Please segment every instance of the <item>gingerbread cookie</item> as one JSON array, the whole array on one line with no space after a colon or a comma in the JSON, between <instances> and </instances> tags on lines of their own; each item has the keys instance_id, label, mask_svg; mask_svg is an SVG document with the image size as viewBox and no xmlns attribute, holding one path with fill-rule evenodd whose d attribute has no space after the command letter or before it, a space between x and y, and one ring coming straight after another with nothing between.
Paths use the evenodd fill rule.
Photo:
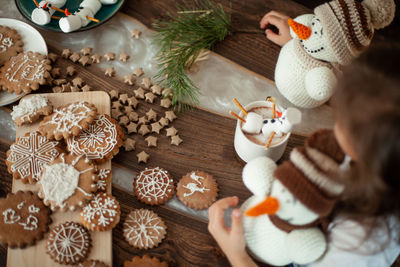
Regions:
<instances>
[{"instance_id":1,"label":"gingerbread cookie","mask_svg":"<svg viewBox=\"0 0 400 267\"><path fill-rule=\"evenodd\" d=\"M23 98L18 105L13 107L13 111L11 113L12 118L16 125L20 126L25 123L32 123L36 121L42 115L48 115L52 113L53 107L50 101L46 97L39 95L34 95L28 98Z\"/></svg>"},{"instance_id":2,"label":"gingerbread cookie","mask_svg":"<svg viewBox=\"0 0 400 267\"><path fill-rule=\"evenodd\" d=\"M134 192L137 198L141 201L147 204L152 205L159 205L163 204L169 200L174 195L175 189L174 182L171 176L168 171L162 168L158 167L151 168L147 168L139 173L139 174L134 181Z\"/></svg>"},{"instance_id":3,"label":"gingerbread cookie","mask_svg":"<svg viewBox=\"0 0 400 267\"><path fill-rule=\"evenodd\" d=\"M92 124L97 114L97 108L93 105L86 102L77 102L65 105L58 108L54 110L54 113L45 117L40 124L39 131L50 139L54 139L59 140L64 137L66 139L72 135L75 136L79 135L81 132L89 128L89 125Z\"/></svg>"},{"instance_id":4,"label":"gingerbread cookie","mask_svg":"<svg viewBox=\"0 0 400 267\"><path fill-rule=\"evenodd\" d=\"M111 170L109 169L100 169L98 173L97 190L99 192L107 192L108 187L110 186L111 180Z\"/></svg>"},{"instance_id":5,"label":"gingerbread cookie","mask_svg":"<svg viewBox=\"0 0 400 267\"><path fill-rule=\"evenodd\" d=\"M9 93L21 94L22 92L29 93L33 90L37 90L40 86L48 83L51 77L50 73L51 69L51 63L46 56L38 53L29 52L25 53L21 53L7 61L0 70L0 84L3 88L3 90L8 90Z\"/></svg>"},{"instance_id":6,"label":"gingerbread cookie","mask_svg":"<svg viewBox=\"0 0 400 267\"><path fill-rule=\"evenodd\" d=\"M194 209L199 210L207 208L214 202L216 201L218 194L218 186L216 182L210 174L200 171L192 171L181 178L178 184L177 189L177 196L179 200L187 206Z\"/></svg>"},{"instance_id":7,"label":"gingerbread cookie","mask_svg":"<svg viewBox=\"0 0 400 267\"><path fill-rule=\"evenodd\" d=\"M124 263L124 267L168 267L168 265L166 262L162 261L161 261L156 257L152 257L148 255L145 255L141 257L139 256L134 256L131 261L125 261Z\"/></svg>"},{"instance_id":8,"label":"gingerbread cookie","mask_svg":"<svg viewBox=\"0 0 400 267\"><path fill-rule=\"evenodd\" d=\"M11 248L21 248L32 245L43 238L44 234L48 231L48 227L51 222L50 215L50 211L43 203L37 195L37 194L30 191L19 191L16 193L9 193L6 198L0 199L0 243L6 244Z\"/></svg>"},{"instance_id":9,"label":"gingerbread cookie","mask_svg":"<svg viewBox=\"0 0 400 267\"><path fill-rule=\"evenodd\" d=\"M80 214L82 224L88 229L92 231L106 231L110 230L115 227L118 223L120 219L120 207L118 201L112 196L105 193L98 193L82 210Z\"/></svg>"},{"instance_id":10,"label":"gingerbread cookie","mask_svg":"<svg viewBox=\"0 0 400 267\"><path fill-rule=\"evenodd\" d=\"M95 160L99 162L110 159L119 152L119 147L121 147L123 143L123 131L116 121L106 114L103 114L96 117L92 124L85 130L80 133L79 135L71 137L67 139L67 148L72 154L79 155L85 155L88 159Z\"/></svg>"},{"instance_id":11,"label":"gingerbread cookie","mask_svg":"<svg viewBox=\"0 0 400 267\"><path fill-rule=\"evenodd\" d=\"M108 265L101 261L97 260L86 260L82 262L77 265L76 267L108 267Z\"/></svg>"},{"instance_id":12,"label":"gingerbread cookie","mask_svg":"<svg viewBox=\"0 0 400 267\"><path fill-rule=\"evenodd\" d=\"M150 210L144 209L137 209L130 212L127 217L123 225L123 234L127 242L132 246L139 249L147 249L157 247L165 237L167 228L165 224L161 218L157 214Z\"/></svg>"},{"instance_id":13,"label":"gingerbread cookie","mask_svg":"<svg viewBox=\"0 0 400 267\"><path fill-rule=\"evenodd\" d=\"M23 43L21 39L21 37L16 30L5 26L0 26L0 67L12 57L23 51Z\"/></svg>"},{"instance_id":14,"label":"gingerbread cookie","mask_svg":"<svg viewBox=\"0 0 400 267\"><path fill-rule=\"evenodd\" d=\"M39 180L40 187L39 192L39 197L41 197L46 205L51 206L52 211L58 208L63 211L68 210L75 210L77 206L79 207L83 206L85 202L93 198L93 194L92 193L96 191L98 177L96 173L96 166L89 160L83 157L83 155L77 156L62 153L60 156L44 167L43 173Z\"/></svg>"},{"instance_id":15,"label":"gingerbread cookie","mask_svg":"<svg viewBox=\"0 0 400 267\"><path fill-rule=\"evenodd\" d=\"M78 223L72 222L65 222L54 227L50 232L47 239L46 248L47 252L54 261L60 264L65 264L72 265L77 264L83 261L89 254L91 247L91 240L90 235L84 227Z\"/></svg>"},{"instance_id":16,"label":"gingerbread cookie","mask_svg":"<svg viewBox=\"0 0 400 267\"><path fill-rule=\"evenodd\" d=\"M20 179L24 183L36 183L41 175L43 171L44 166L57 158L61 151L58 141L51 141L37 132L31 132L22 137L17 138L14 144L11 145L7 153L6 165L7 165L9 173L12 173L14 179Z\"/></svg>"}]
</instances>

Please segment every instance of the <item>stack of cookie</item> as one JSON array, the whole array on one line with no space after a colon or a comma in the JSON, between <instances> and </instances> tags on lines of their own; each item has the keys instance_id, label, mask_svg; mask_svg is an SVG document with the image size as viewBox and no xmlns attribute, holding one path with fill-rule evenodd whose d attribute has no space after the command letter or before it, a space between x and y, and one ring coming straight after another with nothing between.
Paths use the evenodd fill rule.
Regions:
<instances>
[{"instance_id":1,"label":"stack of cookie","mask_svg":"<svg viewBox=\"0 0 400 267\"><path fill-rule=\"evenodd\" d=\"M46 246L47 252L54 261L61 264L77 264L84 261L89 253L91 245L90 231L109 231L118 224L120 217L120 209L118 201L108 193L110 184L111 170L98 168L98 164L110 159L117 154L123 143L123 131L116 121L106 114L98 114L96 106L85 102L77 102L54 108L49 100L41 95L33 95L20 101L11 114L15 122L19 125L35 122L42 117L38 131L29 132L24 136L18 138L7 153L6 163L9 171L14 177L22 182L36 185L39 191L37 194L29 191L9 194L7 198L0 200L0 215L4 215L4 220L0 220L0 242L8 243L11 247L23 247L31 245L43 238L51 221L50 210L54 212L74 211L80 209L81 224L74 222L65 222L52 228L48 234Z\"/></svg>"}]
</instances>

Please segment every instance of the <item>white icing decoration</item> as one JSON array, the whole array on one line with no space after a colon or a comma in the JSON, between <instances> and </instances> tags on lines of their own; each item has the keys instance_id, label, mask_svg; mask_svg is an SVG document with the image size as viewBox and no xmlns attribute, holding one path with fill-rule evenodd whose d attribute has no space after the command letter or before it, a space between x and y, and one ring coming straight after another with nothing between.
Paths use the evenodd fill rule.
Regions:
<instances>
[{"instance_id":1,"label":"white icing decoration","mask_svg":"<svg viewBox=\"0 0 400 267\"><path fill-rule=\"evenodd\" d=\"M31 213L38 213L40 210L41 209L37 207L32 204L33 205L31 205L28 207L28 211Z\"/></svg>"},{"instance_id":2,"label":"white icing decoration","mask_svg":"<svg viewBox=\"0 0 400 267\"><path fill-rule=\"evenodd\" d=\"M18 223L23 226L25 230L29 230L32 231L37 229L38 227L38 221L37 217L36 217L31 214L27 217L26 223L20 222Z\"/></svg>"},{"instance_id":3,"label":"white icing decoration","mask_svg":"<svg viewBox=\"0 0 400 267\"><path fill-rule=\"evenodd\" d=\"M11 152L6 161L12 162L11 169L12 172L18 172L22 179L26 179L28 176L32 176L33 179L37 181L42 172L44 166L56 158L59 154L58 150L55 148L59 143L56 141L50 141L44 136L39 135L37 132L31 132L29 136L20 137L17 142L11 145Z\"/></svg>"},{"instance_id":4,"label":"white icing decoration","mask_svg":"<svg viewBox=\"0 0 400 267\"><path fill-rule=\"evenodd\" d=\"M97 194L89 203L88 205L83 208L81 214L87 222L91 223L92 221L97 219L97 225L102 226L106 226L110 224L114 221L114 218L118 215L117 211L118 205L115 199L105 194Z\"/></svg>"},{"instance_id":5,"label":"white icing decoration","mask_svg":"<svg viewBox=\"0 0 400 267\"><path fill-rule=\"evenodd\" d=\"M208 191L211 189L207 189L204 185L203 187L198 187L202 185L203 185L200 180L201 179L205 180L204 179L204 177L196 175L193 171L189 177L197 183L188 183L187 185L183 185L183 187L190 190L190 193L184 193L184 197L190 196L197 192L203 193L204 191Z\"/></svg>"},{"instance_id":6,"label":"white icing decoration","mask_svg":"<svg viewBox=\"0 0 400 267\"><path fill-rule=\"evenodd\" d=\"M88 129L84 130L80 135L72 137L67 139L68 150L77 155L85 154L88 159L102 159L107 155L114 149L117 144L117 128L107 117L103 115L97 116L92 125L90 125Z\"/></svg>"},{"instance_id":7,"label":"white icing decoration","mask_svg":"<svg viewBox=\"0 0 400 267\"><path fill-rule=\"evenodd\" d=\"M1 32L0 34L0 43L1 41L0 49L0 53L3 53L7 51L7 49L13 45L13 42L11 38L9 37L7 37L3 39L4 36Z\"/></svg>"},{"instance_id":8,"label":"white icing decoration","mask_svg":"<svg viewBox=\"0 0 400 267\"><path fill-rule=\"evenodd\" d=\"M131 243L135 246L140 246L144 248L147 248L159 242L160 237L160 233L165 232L165 226L161 225L162 221L156 214L148 210L137 210L129 214L124 224L124 235L127 239Z\"/></svg>"},{"instance_id":9,"label":"white icing decoration","mask_svg":"<svg viewBox=\"0 0 400 267\"><path fill-rule=\"evenodd\" d=\"M107 180L106 180L108 176L111 171L112 170L106 169L100 169L98 176L99 178L97 182L97 186L98 190L100 190L105 191L107 187Z\"/></svg>"},{"instance_id":10,"label":"white icing decoration","mask_svg":"<svg viewBox=\"0 0 400 267\"><path fill-rule=\"evenodd\" d=\"M161 198L161 201L166 194L166 191L173 182L173 180L168 178L168 174L167 171L157 167L154 168L152 168L150 173L146 174L149 169L146 168L145 171L142 171L139 176L136 180L136 188L139 195L143 198L148 198L149 200L153 199L156 201Z\"/></svg>"},{"instance_id":11,"label":"white icing decoration","mask_svg":"<svg viewBox=\"0 0 400 267\"><path fill-rule=\"evenodd\" d=\"M74 103L62 108L55 109L51 119L42 125L53 124L57 126L54 132L66 132L70 134L73 127L78 127L82 130L82 126L78 123L87 118L92 109L83 102L77 102L79 103Z\"/></svg>"},{"instance_id":12,"label":"white icing decoration","mask_svg":"<svg viewBox=\"0 0 400 267\"><path fill-rule=\"evenodd\" d=\"M6 79L12 82L22 82L18 79L16 77L19 72L21 72L21 79L28 81L36 81L40 80L44 78L45 68L44 68L46 60L44 59L40 60L40 61L36 59L37 55L29 56L27 54L23 54L23 56L18 56L12 59L11 67L7 70L12 73L6 73L5 75Z\"/></svg>"},{"instance_id":13,"label":"white icing decoration","mask_svg":"<svg viewBox=\"0 0 400 267\"><path fill-rule=\"evenodd\" d=\"M23 205L24 207L25 201L23 201L17 205L18 210L19 209L22 209Z\"/></svg>"},{"instance_id":14,"label":"white icing decoration","mask_svg":"<svg viewBox=\"0 0 400 267\"><path fill-rule=\"evenodd\" d=\"M24 121L30 116L34 116L38 110L48 106L48 100L46 97L39 95L34 95L31 97L22 99L19 105L13 107L13 111L11 113L12 119L15 121L19 116L23 122Z\"/></svg>"},{"instance_id":15,"label":"white icing decoration","mask_svg":"<svg viewBox=\"0 0 400 267\"><path fill-rule=\"evenodd\" d=\"M19 221L21 218L18 214L17 216L15 210L9 208L3 211L4 221L5 224L13 224Z\"/></svg>"}]
</instances>

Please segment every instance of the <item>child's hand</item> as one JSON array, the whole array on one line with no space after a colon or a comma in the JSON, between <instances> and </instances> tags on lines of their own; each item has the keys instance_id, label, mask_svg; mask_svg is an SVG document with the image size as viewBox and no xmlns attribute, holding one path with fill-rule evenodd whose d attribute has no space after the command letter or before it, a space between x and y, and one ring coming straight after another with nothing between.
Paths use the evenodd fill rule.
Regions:
<instances>
[{"instance_id":1,"label":"child's hand","mask_svg":"<svg viewBox=\"0 0 400 267\"><path fill-rule=\"evenodd\" d=\"M209 219L208 229L226 255L233 266L256 266L244 249L246 245L244 235L242 223L242 214L239 208L232 211L232 227L228 228L225 224L224 219L224 212L227 208L238 205L238 197L227 197L216 202L208 209Z\"/></svg>"},{"instance_id":2,"label":"child's hand","mask_svg":"<svg viewBox=\"0 0 400 267\"><path fill-rule=\"evenodd\" d=\"M263 29L267 27L268 25L272 25L276 27L278 30L278 34L274 33L271 29L267 28L265 32L266 33L266 37L273 42L281 46L285 45L286 43L292 39L291 35L290 34L290 29L288 23L288 21L289 17L285 15L275 11L271 11L268 13L261 19L260 24L260 28Z\"/></svg>"}]
</instances>

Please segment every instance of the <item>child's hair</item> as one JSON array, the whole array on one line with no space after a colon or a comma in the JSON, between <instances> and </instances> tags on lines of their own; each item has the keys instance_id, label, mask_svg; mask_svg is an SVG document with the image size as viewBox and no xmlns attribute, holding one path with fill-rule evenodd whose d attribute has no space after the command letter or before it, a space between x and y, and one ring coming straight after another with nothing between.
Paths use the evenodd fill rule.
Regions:
<instances>
[{"instance_id":1,"label":"child's hair","mask_svg":"<svg viewBox=\"0 0 400 267\"><path fill-rule=\"evenodd\" d=\"M345 180L348 184L343 195L343 201L339 204L337 209L360 219L370 217L394 215L400 220L400 66L400 43L382 44L372 46L349 66L345 68L342 76L338 84L334 100L336 121L349 139L357 156L357 162L353 164L348 176Z\"/></svg>"}]
</instances>

